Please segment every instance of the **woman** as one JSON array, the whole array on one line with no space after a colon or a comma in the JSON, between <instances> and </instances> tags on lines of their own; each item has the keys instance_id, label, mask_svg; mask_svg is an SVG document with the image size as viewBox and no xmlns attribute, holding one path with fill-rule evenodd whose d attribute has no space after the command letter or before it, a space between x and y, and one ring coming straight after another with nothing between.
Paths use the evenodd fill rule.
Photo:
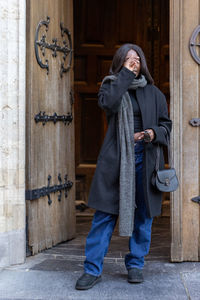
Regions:
<instances>
[{"instance_id":1,"label":"woman","mask_svg":"<svg viewBox=\"0 0 200 300\"><path fill-rule=\"evenodd\" d=\"M89 206L96 209L93 220L91 229L86 242L86 258L84 264L84 274L77 280L76 289L86 290L92 287L101 280L103 261L108 249L112 234L119 215L119 235L124 236L130 236L129 243L129 252L125 257L125 264L128 271L128 283L138 283L143 281L142 271L144 264L144 256L148 254L151 240L151 229L153 217L159 215L161 211L162 194L152 185L151 180L155 165L157 144L166 145L171 129L171 122L168 116L167 104L164 96L159 89L153 85L153 80L148 70L144 53L138 45L126 44L119 48L114 56L110 70L110 76L104 77L98 96L99 106L105 110L108 122L108 129L97 162L97 166L91 187L89 198ZM163 151L161 151L160 160L160 169L164 169L164 160Z\"/></svg>"}]
</instances>

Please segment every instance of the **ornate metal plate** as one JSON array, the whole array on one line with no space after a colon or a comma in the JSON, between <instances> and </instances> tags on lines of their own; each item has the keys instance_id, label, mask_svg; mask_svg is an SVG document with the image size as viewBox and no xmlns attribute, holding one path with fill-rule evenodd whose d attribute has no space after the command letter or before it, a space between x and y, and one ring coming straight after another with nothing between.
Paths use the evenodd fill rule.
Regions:
<instances>
[{"instance_id":1,"label":"ornate metal plate","mask_svg":"<svg viewBox=\"0 0 200 300\"><path fill-rule=\"evenodd\" d=\"M190 52L193 58L196 62L196 63L200 64L200 58L197 53L196 50L198 49L195 47L200 47L200 43L199 43L196 41L197 37L200 32L200 25L198 25L193 32L191 37L190 40L189 49L190 47Z\"/></svg>"},{"instance_id":2,"label":"ornate metal plate","mask_svg":"<svg viewBox=\"0 0 200 300\"><path fill-rule=\"evenodd\" d=\"M64 73L68 72L71 66L72 60L72 44L71 35L68 29L64 27L62 21L60 24L61 36L63 39L63 45L58 45L57 42L57 38L52 38L52 43L48 43L46 40L46 34L43 33L39 41L39 37L40 31L42 27L46 27L45 30L47 33L50 21L50 17L47 16L47 21L43 20L39 22L36 29L35 38L35 51L36 59L40 67L46 69L48 75L49 71L49 62L46 58L44 63L42 60L39 54L39 49L41 50L40 52L42 53L43 57L45 57L46 49L48 49L52 51L52 57L56 58L57 56L57 52L59 52L63 53L62 60L60 68L60 76L62 77ZM68 62L66 67L65 65L66 59L68 56ZM66 36L67 39L63 38Z\"/></svg>"}]
</instances>

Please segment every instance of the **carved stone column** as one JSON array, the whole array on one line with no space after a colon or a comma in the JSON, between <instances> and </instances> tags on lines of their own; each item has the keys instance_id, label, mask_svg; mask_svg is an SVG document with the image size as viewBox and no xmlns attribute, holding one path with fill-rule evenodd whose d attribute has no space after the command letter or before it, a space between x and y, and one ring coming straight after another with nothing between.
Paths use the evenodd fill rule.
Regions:
<instances>
[{"instance_id":1,"label":"carved stone column","mask_svg":"<svg viewBox=\"0 0 200 300\"><path fill-rule=\"evenodd\" d=\"M25 50L26 40L25 21L26 13L25 8L26 0L1 0L0 3L0 118L1 122L0 129L0 218L0 267L24 262L25 258Z\"/></svg>"},{"instance_id":2,"label":"carved stone column","mask_svg":"<svg viewBox=\"0 0 200 300\"><path fill-rule=\"evenodd\" d=\"M199 129L189 125L189 120L195 117L200 117L200 107L199 100L200 94L199 67L192 58L189 51L189 39L195 27L199 25L200 15L200 0L170 0L170 91L171 95L170 102L170 112L173 123L172 142L172 149L174 165L177 171L180 183L179 189L171 195L171 230L172 234L171 257L172 261L198 261L199 235L199 205L191 201L191 198L199 195L199 191L200 181L199 177L200 157L199 151L200 137Z\"/></svg>"}]
</instances>

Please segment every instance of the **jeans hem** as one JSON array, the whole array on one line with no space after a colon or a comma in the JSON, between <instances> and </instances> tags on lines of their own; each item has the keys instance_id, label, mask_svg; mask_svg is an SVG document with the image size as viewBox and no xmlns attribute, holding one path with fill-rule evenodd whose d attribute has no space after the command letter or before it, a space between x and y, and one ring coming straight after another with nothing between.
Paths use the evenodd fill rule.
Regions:
<instances>
[{"instance_id":1,"label":"jeans hem","mask_svg":"<svg viewBox=\"0 0 200 300\"><path fill-rule=\"evenodd\" d=\"M102 274L98 274L98 275L91 272L87 271L84 270L84 273L97 277L100 277L101 275Z\"/></svg>"},{"instance_id":2,"label":"jeans hem","mask_svg":"<svg viewBox=\"0 0 200 300\"><path fill-rule=\"evenodd\" d=\"M137 269L138 269L142 270L143 268L144 267L133 266L131 267L126 268L127 270L134 269L132 268Z\"/></svg>"}]
</instances>

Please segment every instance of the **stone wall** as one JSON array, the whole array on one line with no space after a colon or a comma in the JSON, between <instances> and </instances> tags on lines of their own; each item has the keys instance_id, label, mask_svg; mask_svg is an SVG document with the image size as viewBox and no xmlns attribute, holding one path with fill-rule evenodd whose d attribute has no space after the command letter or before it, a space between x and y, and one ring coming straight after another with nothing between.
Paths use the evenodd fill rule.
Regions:
<instances>
[{"instance_id":1,"label":"stone wall","mask_svg":"<svg viewBox=\"0 0 200 300\"><path fill-rule=\"evenodd\" d=\"M26 13L25 8L26 0L1 0L0 3L0 122L1 120L0 129L0 268L9 265L24 262L25 258L25 50L26 40L25 23Z\"/></svg>"}]
</instances>

